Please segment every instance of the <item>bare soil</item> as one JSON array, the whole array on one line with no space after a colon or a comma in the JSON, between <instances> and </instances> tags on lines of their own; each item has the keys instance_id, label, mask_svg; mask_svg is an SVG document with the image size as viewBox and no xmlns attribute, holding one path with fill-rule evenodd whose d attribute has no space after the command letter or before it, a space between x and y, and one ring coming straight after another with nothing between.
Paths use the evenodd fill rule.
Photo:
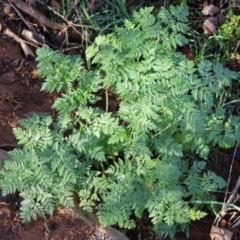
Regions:
<instances>
[{"instance_id":1,"label":"bare soil","mask_svg":"<svg viewBox=\"0 0 240 240\"><path fill-rule=\"evenodd\" d=\"M43 80L37 75L36 63L34 61L26 60L23 56L20 48L15 42L8 39L0 39L0 147L4 147L15 146L17 143L15 138L12 132L12 128L16 127L19 119L32 112L49 112L53 103L54 94L49 94L39 91Z\"/></svg>"},{"instance_id":2,"label":"bare soil","mask_svg":"<svg viewBox=\"0 0 240 240\"><path fill-rule=\"evenodd\" d=\"M9 197L3 201L0 202L0 239L3 240L67 240L87 240L94 239L94 229L89 226L87 226L85 222L79 219L73 219L71 215L66 213L62 214L59 213L47 218L46 221L42 218L38 218L38 219L29 223L24 224L20 223L19 216L19 210L17 210L16 203L13 196Z\"/></svg>"},{"instance_id":3,"label":"bare soil","mask_svg":"<svg viewBox=\"0 0 240 240\"><path fill-rule=\"evenodd\" d=\"M18 146L11 129L18 126L18 120L23 118L34 112L52 112L51 106L52 106L55 96L54 94L49 94L39 91L43 81L36 73L36 64L34 61L26 60L23 56L20 48L15 42L8 39L0 39L0 149L11 149ZM56 214L46 220L39 218L37 220L27 224L21 224L19 218L18 199L13 195L5 197L0 197L0 240L60 240L66 240L75 239L80 240L95 239L93 233L93 229L85 224L84 222L78 219L73 219L69 214Z\"/></svg>"}]
</instances>

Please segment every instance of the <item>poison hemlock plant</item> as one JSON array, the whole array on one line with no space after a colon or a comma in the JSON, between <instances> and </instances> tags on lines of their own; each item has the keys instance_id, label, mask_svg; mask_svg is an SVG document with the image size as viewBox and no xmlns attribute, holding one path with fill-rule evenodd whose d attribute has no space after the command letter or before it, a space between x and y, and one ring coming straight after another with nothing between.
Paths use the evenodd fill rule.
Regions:
<instances>
[{"instance_id":1,"label":"poison hemlock plant","mask_svg":"<svg viewBox=\"0 0 240 240\"><path fill-rule=\"evenodd\" d=\"M23 199L20 216L24 222L35 219L37 213L41 216L52 213L56 205L74 206L73 193L78 194L83 208L89 211L95 209L102 225L118 225L124 228L134 228L133 216L141 217L144 211L148 211L156 232L162 236L167 235L173 238L177 231L187 231L188 222L205 216L199 201L208 201L212 199L211 193L225 186L224 180L206 169L206 162L210 149L215 146L231 147L240 139L240 118L232 115L224 107L224 97L234 80L239 78L238 74L222 67L219 62L202 61L196 64L177 51L176 47L187 43L186 33L190 30L187 24L188 9L182 6L172 7L168 10L162 7L157 15L151 15L153 8L146 8L134 13L132 21L126 20L124 27L117 28L112 34L98 36L93 44L86 50L87 70L80 56L74 57L66 56L59 52L43 48L37 51L37 57L39 72L46 79L42 89L49 92L62 91L61 97L56 100L53 106L58 112L56 120L49 116L40 117L36 115L32 118L21 120L22 128L14 128L14 134L24 147L10 152L11 160L6 161L4 169L1 173L1 187L4 194L19 191ZM189 155L197 155L203 159L191 161ZM100 107L104 99L107 107ZM111 101L115 103L113 108Z\"/></svg>"}]
</instances>

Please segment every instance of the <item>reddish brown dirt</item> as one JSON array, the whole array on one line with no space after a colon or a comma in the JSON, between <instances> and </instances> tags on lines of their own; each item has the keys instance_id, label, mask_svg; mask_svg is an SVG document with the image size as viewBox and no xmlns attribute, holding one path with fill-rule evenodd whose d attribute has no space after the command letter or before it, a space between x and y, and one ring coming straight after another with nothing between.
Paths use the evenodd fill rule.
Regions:
<instances>
[{"instance_id":1,"label":"reddish brown dirt","mask_svg":"<svg viewBox=\"0 0 240 240\"><path fill-rule=\"evenodd\" d=\"M67 240L87 240L94 239L94 230L90 227L85 224L82 220L78 219L73 219L71 215L66 213L62 214L58 213L51 217L49 217L45 220L41 218L26 224L21 224L19 218L19 212L16 208L16 205L13 198L9 198L4 201L0 201L0 239L3 240Z\"/></svg>"},{"instance_id":2,"label":"reddish brown dirt","mask_svg":"<svg viewBox=\"0 0 240 240\"><path fill-rule=\"evenodd\" d=\"M16 141L12 133L12 128L16 127L18 120L25 116L23 115L33 111L42 112L51 111L51 107L53 102L53 95L48 94L39 91L43 80L36 75L36 62L24 59L18 46L15 42L10 42L7 40L0 39L0 109L0 147L15 145Z\"/></svg>"}]
</instances>

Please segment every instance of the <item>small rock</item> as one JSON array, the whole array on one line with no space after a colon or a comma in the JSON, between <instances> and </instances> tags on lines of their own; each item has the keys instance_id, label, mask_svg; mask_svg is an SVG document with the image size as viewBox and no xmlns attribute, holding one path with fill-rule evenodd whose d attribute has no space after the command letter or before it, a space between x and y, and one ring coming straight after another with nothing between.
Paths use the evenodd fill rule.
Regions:
<instances>
[{"instance_id":1,"label":"small rock","mask_svg":"<svg viewBox=\"0 0 240 240\"><path fill-rule=\"evenodd\" d=\"M40 91L41 88L42 87L37 84L34 84L33 88L34 86L34 90L35 89L39 91Z\"/></svg>"},{"instance_id":2,"label":"small rock","mask_svg":"<svg viewBox=\"0 0 240 240\"><path fill-rule=\"evenodd\" d=\"M11 83L15 81L14 77L14 73L12 72L8 72L6 73L2 73L0 76L0 82L7 83Z\"/></svg>"},{"instance_id":3,"label":"small rock","mask_svg":"<svg viewBox=\"0 0 240 240\"><path fill-rule=\"evenodd\" d=\"M210 236L212 240L214 239L218 239L231 240L233 233L233 232L226 229L223 229L218 227L212 226L210 234Z\"/></svg>"},{"instance_id":4,"label":"small rock","mask_svg":"<svg viewBox=\"0 0 240 240\"><path fill-rule=\"evenodd\" d=\"M54 39L54 42L57 47L62 47L64 43L66 36L63 34L58 34L60 35L56 35Z\"/></svg>"},{"instance_id":5,"label":"small rock","mask_svg":"<svg viewBox=\"0 0 240 240\"><path fill-rule=\"evenodd\" d=\"M101 239L110 240L128 240L128 239L124 234L117 230L111 227L104 227L100 226L96 229L95 234L95 235L101 238Z\"/></svg>"},{"instance_id":6,"label":"small rock","mask_svg":"<svg viewBox=\"0 0 240 240\"><path fill-rule=\"evenodd\" d=\"M211 17L204 21L203 25L204 31L205 33L210 35L214 33L216 30L218 25L218 21L216 17Z\"/></svg>"},{"instance_id":7,"label":"small rock","mask_svg":"<svg viewBox=\"0 0 240 240\"><path fill-rule=\"evenodd\" d=\"M32 92L31 94L31 98L34 104L38 105L42 105L43 104L43 100L36 92Z\"/></svg>"},{"instance_id":8,"label":"small rock","mask_svg":"<svg viewBox=\"0 0 240 240\"><path fill-rule=\"evenodd\" d=\"M95 233L94 235L95 239L108 240L128 240L128 238L122 233L116 229L112 227L105 227L101 226L98 220L96 214L92 213L87 216L84 213L83 208L79 207L79 203L77 201L77 196L75 196L75 207L71 208L67 207L58 207L55 211L59 214L63 214L65 215L70 213L74 219L82 219L85 223L87 225L94 228Z\"/></svg>"},{"instance_id":9,"label":"small rock","mask_svg":"<svg viewBox=\"0 0 240 240\"><path fill-rule=\"evenodd\" d=\"M211 16L219 13L220 11L220 10L217 6L210 4L212 5L205 5L202 11L203 14L205 15L209 15Z\"/></svg>"}]
</instances>

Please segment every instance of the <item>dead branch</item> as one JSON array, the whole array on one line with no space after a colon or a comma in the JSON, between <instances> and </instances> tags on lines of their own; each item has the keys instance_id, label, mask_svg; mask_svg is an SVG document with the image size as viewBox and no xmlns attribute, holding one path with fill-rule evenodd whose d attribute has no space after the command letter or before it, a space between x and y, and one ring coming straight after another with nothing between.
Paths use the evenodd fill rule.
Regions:
<instances>
[{"instance_id":1,"label":"dead branch","mask_svg":"<svg viewBox=\"0 0 240 240\"><path fill-rule=\"evenodd\" d=\"M14 38L14 40L18 42L18 44L19 42L23 50L25 55L27 58L31 57L35 57L35 56L32 51L25 42L25 41L20 38L8 28L5 28L3 31L3 33L9 37Z\"/></svg>"},{"instance_id":2,"label":"dead branch","mask_svg":"<svg viewBox=\"0 0 240 240\"><path fill-rule=\"evenodd\" d=\"M29 15L41 24L41 26L45 27L45 26L55 30L60 30L64 29L65 25L61 23L57 23L52 21L46 17L41 13L34 8L30 6L21 0L11 0L11 2L15 4L15 5L25 13Z\"/></svg>"},{"instance_id":3,"label":"dead branch","mask_svg":"<svg viewBox=\"0 0 240 240\"><path fill-rule=\"evenodd\" d=\"M34 28L24 19L22 15L10 0L8 0L9 3L18 15L23 21L31 31L34 31Z\"/></svg>"},{"instance_id":4,"label":"dead branch","mask_svg":"<svg viewBox=\"0 0 240 240\"><path fill-rule=\"evenodd\" d=\"M58 23L51 20L46 17L41 13L31 6L30 6L21 0L11 0L12 4L13 3L20 9L25 13L29 15L33 18L40 23L40 24L44 29L47 27L56 30L65 31L69 29L70 29L70 35L74 38L78 39L81 38L81 33L74 27L73 27L71 23L65 20L66 21L68 25L66 25L62 23Z\"/></svg>"}]
</instances>

